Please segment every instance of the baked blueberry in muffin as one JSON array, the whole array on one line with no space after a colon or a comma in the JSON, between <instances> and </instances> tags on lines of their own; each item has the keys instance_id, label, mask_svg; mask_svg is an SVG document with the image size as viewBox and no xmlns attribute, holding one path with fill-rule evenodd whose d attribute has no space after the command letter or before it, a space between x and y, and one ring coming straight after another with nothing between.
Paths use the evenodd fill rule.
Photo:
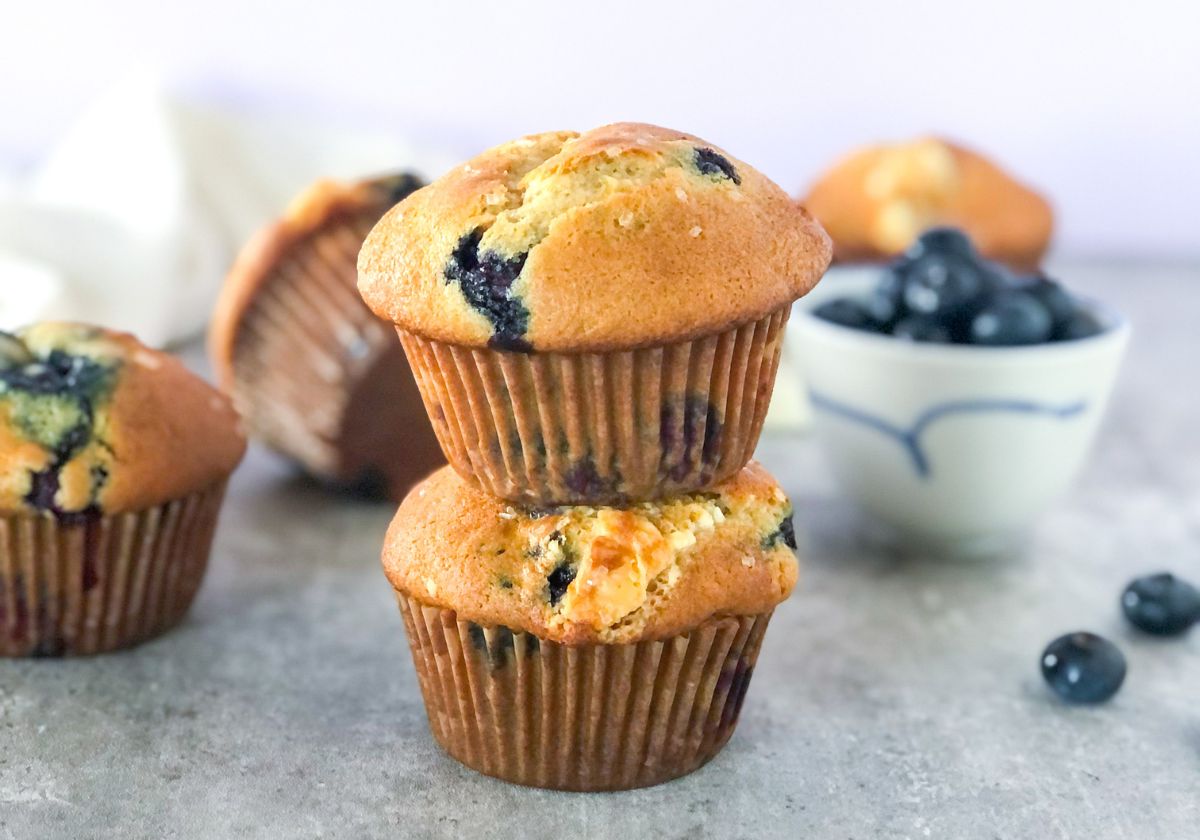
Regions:
<instances>
[{"instance_id":1,"label":"baked blueberry in muffin","mask_svg":"<svg viewBox=\"0 0 1200 840\"><path fill-rule=\"evenodd\" d=\"M708 175L715 175L727 178L736 184L741 185L741 179L732 163L722 155L710 148L698 147L695 151L695 160L697 169L702 173Z\"/></svg>"},{"instance_id":2,"label":"baked blueberry in muffin","mask_svg":"<svg viewBox=\"0 0 1200 840\"><path fill-rule=\"evenodd\" d=\"M95 434L95 408L109 396L115 375L115 363L54 348L42 358L35 357L21 339L3 332L0 336L0 390L7 405L9 421L29 439L44 448L49 455L48 463L41 469L30 472L30 486L24 501L37 510L50 511L61 516L78 516L94 510L96 498L108 478L107 443ZM66 510L59 503L63 468L78 456L87 460L83 470L89 479L83 491L86 503L80 506L73 497L66 502L76 509Z\"/></svg>"},{"instance_id":3,"label":"baked blueberry in muffin","mask_svg":"<svg viewBox=\"0 0 1200 840\"><path fill-rule=\"evenodd\" d=\"M528 351L533 349L523 337L528 327L529 313L520 299L512 296L512 286L522 270L527 254L520 254L507 258L495 251L480 252L480 243L483 233L483 229L475 229L462 237L447 263L445 273L447 281L457 283L468 303L491 322L494 332L488 343L493 347L510 350Z\"/></svg>"}]
</instances>

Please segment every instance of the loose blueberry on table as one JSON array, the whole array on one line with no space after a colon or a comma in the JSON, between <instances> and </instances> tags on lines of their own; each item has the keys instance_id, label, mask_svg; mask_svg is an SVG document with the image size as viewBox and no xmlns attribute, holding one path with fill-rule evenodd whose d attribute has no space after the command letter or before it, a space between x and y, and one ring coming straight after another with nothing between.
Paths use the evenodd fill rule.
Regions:
<instances>
[{"instance_id":1,"label":"loose blueberry on table","mask_svg":"<svg viewBox=\"0 0 1200 840\"><path fill-rule=\"evenodd\" d=\"M1156 635L1173 636L1184 633L1200 620L1200 590L1168 572L1144 576L1133 580L1123 592L1121 600L1122 609L1127 619L1140 630Z\"/></svg>"},{"instance_id":2,"label":"loose blueberry on table","mask_svg":"<svg viewBox=\"0 0 1200 840\"><path fill-rule=\"evenodd\" d=\"M865 296L835 298L815 307L814 315L842 326L922 343L951 343L990 346L1013 346L1082 339L1102 332L1099 320L1061 285L1043 276L1017 277L1000 265L981 259L964 233L952 228L934 228L922 235L903 256L890 265L875 288Z\"/></svg>"},{"instance_id":3,"label":"loose blueberry on table","mask_svg":"<svg viewBox=\"0 0 1200 840\"><path fill-rule=\"evenodd\" d=\"M1113 643L1098 635L1087 632L1076 632L1062 636L1050 643L1042 654L1041 663L1042 675L1052 690L1065 701L1072 703L1098 703L1110 699L1123 683L1127 669L1124 655Z\"/></svg>"}]
</instances>

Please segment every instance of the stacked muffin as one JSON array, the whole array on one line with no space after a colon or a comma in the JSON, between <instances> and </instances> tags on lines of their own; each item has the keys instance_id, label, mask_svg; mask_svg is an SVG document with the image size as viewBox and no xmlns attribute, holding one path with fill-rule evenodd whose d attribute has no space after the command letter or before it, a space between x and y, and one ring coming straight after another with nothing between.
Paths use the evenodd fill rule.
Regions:
<instances>
[{"instance_id":1,"label":"stacked muffin","mask_svg":"<svg viewBox=\"0 0 1200 840\"><path fill-rule=\"evenodd\" d=\"M696 137L648 125L616 124L582 134L561 131L522 138L484 153L396 205L369 234L359 258L359 289L370 308L396 325L435 431L450 464L413 489L392 522L382 555L386 573L398 596L434 735L450 754L477 770L519 783L574 790L619 789L653 784L690 772L715 755L731 735L771 612L793 589L797 573L789 502L773 478L750 460L769 402L790 305L816 283L830 260L830 243L818 224L763 175Z\"/></svg>"}]
</instances>

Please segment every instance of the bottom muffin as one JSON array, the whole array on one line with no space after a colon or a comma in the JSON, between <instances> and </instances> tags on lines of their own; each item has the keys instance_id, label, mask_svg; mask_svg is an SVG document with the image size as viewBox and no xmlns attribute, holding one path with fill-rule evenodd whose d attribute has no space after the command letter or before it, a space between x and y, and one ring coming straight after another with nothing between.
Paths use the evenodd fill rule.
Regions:
<instances>
[{"instance_id":1,"label":"bottom muffin","mask_svg":"<svg viewBox=\"0 0 1200 840\"><path fill-rule=\"evenodd\" d=\"M760 466L753 464L711 491L620 508L579 506L523 510L481 493L445 467L415 488L403 503L390 528L383 555L385 570L398 596L433 734L447 752L473 769L511 782L567 790L617 790L657 784L695 770L719 752L733 732L773 609L791 593L797 574L790 506L781 489Z\"/></svg>"}]
</instances>

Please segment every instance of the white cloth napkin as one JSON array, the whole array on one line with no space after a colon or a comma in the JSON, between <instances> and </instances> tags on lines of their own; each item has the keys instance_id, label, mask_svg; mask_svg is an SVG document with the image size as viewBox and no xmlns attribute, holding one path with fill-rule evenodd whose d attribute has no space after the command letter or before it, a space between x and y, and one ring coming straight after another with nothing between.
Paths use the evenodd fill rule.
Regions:
<instances>
[{"instance_id":1,"label":"white cloth napkin","mask_svg":"<svg viewBox=\"0 0 1200 840\"><path fill-rule=\"evenodd\" d=\"M260 226L275 217L298 192L320 176L350 179L406 168L433 178L455 163L450 156L419 149L394 136L341 129L335 126L238 115L189 104L167 94L151 75L140 72L125 79L94 102L34 170L20 179L0 173L0 330L42 319L82 320L131 331L149 344L160 346L192 337L203 329L219 287L238 247Z\"/></svg>"}]
</instances>

